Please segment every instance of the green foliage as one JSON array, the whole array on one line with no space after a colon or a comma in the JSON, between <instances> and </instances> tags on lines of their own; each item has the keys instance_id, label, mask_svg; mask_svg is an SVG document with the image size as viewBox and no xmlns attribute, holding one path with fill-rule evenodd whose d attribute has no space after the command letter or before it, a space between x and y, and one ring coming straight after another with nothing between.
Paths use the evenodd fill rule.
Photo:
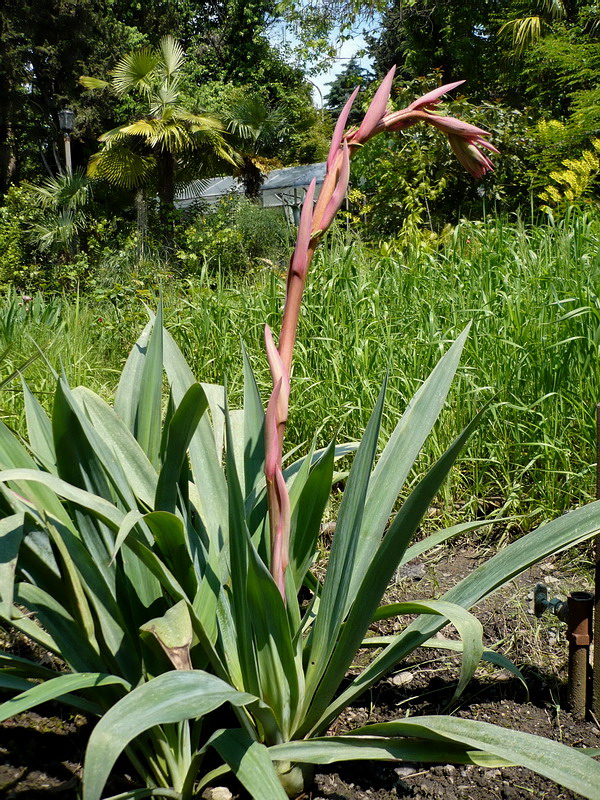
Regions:
<instances>
[{"instance_id":1,"label":"green foliage","mask_svg":"<svg viewBox=\"0 0 600 800\"><path fill-rule=\"evenodd\" d=\"M593 139L592 144L593 150L585 150L578 159L564 159L562 163L563 169L551 171L550 176L554 183L547 186L539 196L544 201L550 206L570 204L585 199L594 191L596 181L600 172L600 160L597 155L600 151L600 139Z\"/></svg>"},{"instance_id":2,"label":"green foliage","mask_svg":"<svg viewBox=\"0 0 600 800\"><path fill-rule=\"evenodd\" d=\"M542 557L592 537L600 528L598 503L584 507L517 541L451 590L442 600L378 607L395 567L412 557L409 540L474 426L470 424L422 479L411 486L409 496L383 537L396 497L442 407L466 339L466 331L448 351L397 423L379 459L375 459L384 397L383 389L347 480L327 572L322 581L310 574L321 516L332 483L334 459L357 448L333 445L289 465L285 471L292 499L292 532L286 606L269 573L269 534L265 519L262 434L264 419L255 381L246 361L243 411L228 411L221 387L197 384L170 336L161 330L161 311L154 326L149 324L128 358L112 408L84 386L71 390L63 378L58 380L51 420L25 386L30 454L6 428L0 426L0 458L5 514L1 522L0 612L5 621L67 662L66 674L3 654L0 683L22 693L0 707L4 718L57 697L90 715L104 715L91 738L86 757L83 785L85 800L98 800L117 755L127 747L142 781L170 789L176 798L190 798L213 778L199 772L205 751L212 745L256 800L284 798L276 771L293 796L303 789L303 772L292 764L320 763L323 734L348 703L371 686L397 662L451 621L460 632L464 648L459 693L482 657L481 628L467 609ZM494 765L508 761L534 769L593 799L600 767L584 755L553 742L501 738L502 731L476 731L468 721L413 717L380 730L363 729L337 743L337 758L364 758L364 736L373 733L371 757L414 758ZM421 614L390 641L372 662L361 669L339 695L338 689L374 617ZM227 701L232 705L241 726L214 736L209 724L193 724ZM168 412L162 420L163 362L170 385ZM315 597L304 613L299 594L306 579ZM225 464L220 464L223 430L225 438ZM234 746L246 754L240 765ZM465 528L448 529L447 538Z\"/></svg>"},{"instance_id":3,"label":"green foliage","mask_svg":"<svg viewBox=\"0 0 600 800\"><path fill-rule=\"evenodd\" d=\"M415 126L406 130L401 138L394 136L379 137L357 155L354 186L363 196L352 210L361 221L361 228L371 240L398 237L417 226L439 231L448 223L453 224L461 217L481 218L490 206L502 212L529 202L531 187L535 180L533 171L538 169L534 135L530 131L531 117L501 104L484 103L473 104L465 97L447 103L448 112L493 133L493 141L501 151L501 156L494 158L495 169L476 186L457 163L446 141L429 127ZM401 109L411 97L425 93L438 84L435 75L411 83L394 97L394 106ZM538 176L538 184L545 179Z\"/></svg>"},{"instance_id":4,"label":"green foliage","mask_svg":"<svg viewBox=\"0 0 600 800\"><path fill-rule=\"evenodd\" d=\"M0 210L0 283L16 287L30 294L39 290L53 292L77 288L82 289L91 288L99 278L98 272L102 264L119 246L123 236L123 222L111 215L107 218L92 196L90 182L80 171L71 176L63 174L55 178L49 178L40 186L26 184L21 187L11 187Z\"/></svg>"},{"instance_id":5,"label":"green foliage","mask_svg":"<svg viewBox=\"0 0 600 800\"><path fill-rule=\"evenodd\" d=\"M264 209L246 199L233 194L220 200L214 208L209 207L197 214L192 224L187 225L178 239L182 246L175 255L182 265L185 276L198 275L206 269L237 275L284 264L291 244L292 233L281 209Z\"/></svg>"},{"instance_id":6,"label":"green foliage","mask_svg":"<svg viewBox=\"0 0 600 800\"><path fill-rule=\"evenodd\" d=\"M356 440L365 426L391 357L395 363L389 378L385 434L433 365L444 342L456 336L468 319L473 318L477 329L465 346L465 368L460 370L446 419L425 448L424 460L438 458L455 430L465 426L486 395L483 387L491 387L498 397L439 502L445 520L455 518L454 504L459 502L461 521L498 505L519 518L512 530L527 529L568 509L575 498L590 499L594 496L595 426L593 410L600 394L600 381L591 366L597 358L600 311L600 221L588 203L585 212L570 209L564 218L555 211L555 224L533 224L490 216L481 222L463 222L438 234L418 229L400 241L390 237L370 249L356 241L351 247L344 235L332 235L310 276L295 367L294 406L287 429L291 448L310 440L320 427L319 447L338 432L342 440ZM196 264L161 259L152 247L140 263L134 236L97 251L88 291L76 302L72 292L64 302L69 334L31 330L57 370L63 365L73 385L82 381L107 399L113 396L115 379L138 328L142 303L154 305L159 285L163 286L167 324L194 371L213 383L227 380L233 406L240 404L239 335L243 334L263 394L270 376L262 358L262 322L275 325L283 300L283 273L261 262L248 273L203 270ZM52 388L41 364L26 376L43 401ZM12 393L1 401L13 427L21 431L21 404ZM36 352L31 342L12 339L15 367ZM21 291L33 295L36 282L21 282ZM191 280L178 281L179 274L192 274ZM427 298L427 302L415 304L414 297Z\"/></svg>"},{"instance_id":7,"label":"green foliage","mask_svg":"<svg viewBox=\"0 0 600 800\"><path fill-rule=\"evenodd\" d=\"M11 283L28 285L28 270L25 265L27 249L24 228L28 220L27 207L24 190L11 187L8 193L4 204L0 208L0 283L4 284Z\"/></svg>"},{"instance_id":8,"label":"green foliage","mask_svg":"<svg viewBox=\"0 0 600 800\"><path fill-rule=\"evenodd\" d=\"M407 80L414 79L438 69L443 83L464 78L469 80L470 92L479 98L483 93L488 97L490 86L495 84L498 56L493 35L494 26L493 19L497 4L487 0L466 5L458 0L417 0L408 4L398 0L394 0L387 8L376 34L369 36L370 52L374 58L377 74L384 74L392 65L397 64L400 76Z\"/></svg>"},{"instance_id":9,"label":"green foliage","mask_svg":"<svg viewBox=\"0 0 600 800\"><path fill-rule=\"evenodd\" d=\"M60 299L55 297L48 299L38 292L33 296L20 294L9 288L0 308L0 340L5 348L5 355L23 336L27 332L35 331L40 325L50 328L55 335L62 328L62 314L63 304Z\"/></svg>"},{"instance_id":10,"label":"green foliage","mask_svg":"<svg viewBox=\"0 0 600 800\"><path fill-rule=\"evenodd\" d=\"M58 128L57 112L66 105L76 111L76 129L73 139L74 164L83 165L93 146L99 130L111 126L113 118L111 105L103 96L91 102L77 91L77 78L82 71L103 72L123 53L137 44L141 34L125 25L115 12L115 4L86 0L73 0L67 3L56 0L7 0L0 10L1 47L0 54L0 196L4 195L9 184L27 180L38 182L44 169L40 151L48 164L54 165L59 152L61 158L63 143Z\"/></svg>"}]
</instances>

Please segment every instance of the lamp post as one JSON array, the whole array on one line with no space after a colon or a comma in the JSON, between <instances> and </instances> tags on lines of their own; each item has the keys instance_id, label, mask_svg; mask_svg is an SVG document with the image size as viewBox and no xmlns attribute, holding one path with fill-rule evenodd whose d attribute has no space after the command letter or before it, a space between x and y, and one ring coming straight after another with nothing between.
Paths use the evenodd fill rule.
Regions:
<instances>
[{"instance_id":1,"label":"lamp post","mask_svg":"<svg viewBox=\"0 0 600 800\"><path fill-rule=\"evenodd\" d=\"M74 128L75 113L70 109L63 109L58 112L59 126L64 135L64 143L66 170L68 175L72 175L72 166L70 142L70 134Z\"/></svg>"}]
</instances>

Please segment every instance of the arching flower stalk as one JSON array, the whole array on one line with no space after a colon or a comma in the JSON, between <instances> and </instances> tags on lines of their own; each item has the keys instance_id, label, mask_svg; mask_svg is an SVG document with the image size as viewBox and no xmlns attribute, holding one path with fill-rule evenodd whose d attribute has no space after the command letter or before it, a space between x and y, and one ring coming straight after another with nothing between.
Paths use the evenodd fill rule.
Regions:
<instances>
[{"instance_id":1,"label":"arching flower stalk","mask_svg":"<svg viewBox=\"0 0 600 800\"><path fill-rule=\"evenodd\" d=\"M452 117L438 115L435 110L443 95L465 82L459 81L442 86L424 95L400 111L388 112L387 108L395 70L394 66L382 81L359 127L345 131L347 120L358 91L357 87L344 106L335 127L328 156L326 174L317 202L314 204L315 180L308 188L302 210L296 243L288 271L285 302L278 348L267 325L265 331L266 349L274 387L267 408L265 428L265 471L271 535L271 572L285 601L285 571L287 567L290 523L289 498L282 471L283 444L288 412L292 358L303 292L309 267L316 248L343 203L350 177L350 159L368 140L379 133L401 131L420 122L432 125L447 135L451 148L464 168L477 180L493 169L493 162L480 148L499 153L487 140L491 133Z\"/></svg>"}]
</instances>

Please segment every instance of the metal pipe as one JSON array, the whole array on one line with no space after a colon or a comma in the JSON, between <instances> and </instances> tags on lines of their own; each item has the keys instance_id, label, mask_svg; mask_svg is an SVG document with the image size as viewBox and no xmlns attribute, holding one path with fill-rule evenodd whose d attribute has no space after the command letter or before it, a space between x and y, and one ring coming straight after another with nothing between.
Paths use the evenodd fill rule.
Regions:
<instances>
[{"instance_id":1,"label":"metal pipe","mask_svg":"<svg viewBox=\"0 0 600 800\"><path fill-rule=\"evenodd\" d=\"M592 618L594 594L584 591L571 592L566 602L555 598L549 601L547 587L540 583L534 588L534 613L539 618L548 610L567 625L567 640L569 645L568 664L568 703L574 717L578 719L585 719L587 708L591 706L590 661L590 645L592 638Z\"/></svg>"},{"instance_id":2,"label":"metal pipe","mask_svg":"<svg viewBox=\"0 0 600 800\"><path fill-rule=\"evenodd\" d=\"M571 712L576 719L584 720L586 713L590 671L589 654L592 631L592 617L594 597L590 592L578 591L570 594L567 601L568 609L568 621L567 640L569 644L568 673L568 699Z\"/></svg>"}]
</instances>

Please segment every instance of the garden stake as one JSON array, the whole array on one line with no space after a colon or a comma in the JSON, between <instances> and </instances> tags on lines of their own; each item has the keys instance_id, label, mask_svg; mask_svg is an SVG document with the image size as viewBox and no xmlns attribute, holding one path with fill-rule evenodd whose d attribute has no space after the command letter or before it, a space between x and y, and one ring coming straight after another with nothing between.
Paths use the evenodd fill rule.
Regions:
<instances>
[{"instance_id":1,"label":"garden stake","mask_svg":"<svg viewBox=\"0 0 600 800\"><path fill-rule=\"evenodd\" d=\"M596 719L600 719L600 534L595 537L595 579L594 588L595 592L594 605L594 621L593 634L594 648L593 663L592 710ZM600 404L596 404L596 498L600 501Z\"/></svg>"}]
</instances>

